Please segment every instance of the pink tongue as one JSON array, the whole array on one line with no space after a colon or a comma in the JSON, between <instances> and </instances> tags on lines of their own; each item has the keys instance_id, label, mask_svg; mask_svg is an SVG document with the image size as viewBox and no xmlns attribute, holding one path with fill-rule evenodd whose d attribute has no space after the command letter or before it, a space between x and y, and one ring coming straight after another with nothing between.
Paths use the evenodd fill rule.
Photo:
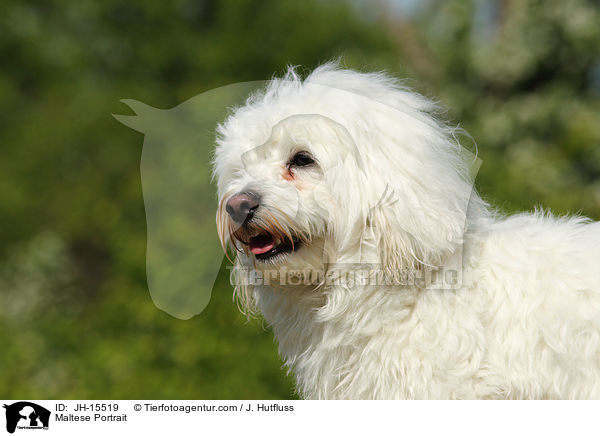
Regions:
<instances>
[{"instance_id":1,"label":"pink tongue","mask_svg":"<svg viewBox=\"0 0 600 436\"><path fill-rule=\"evenodd\" d=\"M259 235L251 239L249 244L250 250L253 254L262 254L267 252L274 248L275 245L272 237L268 235Z\"/></svg>"}]
</instances>

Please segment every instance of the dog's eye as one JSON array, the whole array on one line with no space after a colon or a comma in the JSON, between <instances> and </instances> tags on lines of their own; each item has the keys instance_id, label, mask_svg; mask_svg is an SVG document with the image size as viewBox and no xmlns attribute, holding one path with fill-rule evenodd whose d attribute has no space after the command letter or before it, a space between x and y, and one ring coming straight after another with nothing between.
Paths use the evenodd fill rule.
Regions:
<instances>
[{"instance_id":1,"label":"dog's eye","mask_svg":"<svg viewBox=\"0 0 600 436\"><path fill-rule=\"evenodd\" d=\"M298 152L291 158L288 164L289 167L303 167L308 166L314 163L315 161L314 160L308 152Z\"/></svg>"}]
</instances>

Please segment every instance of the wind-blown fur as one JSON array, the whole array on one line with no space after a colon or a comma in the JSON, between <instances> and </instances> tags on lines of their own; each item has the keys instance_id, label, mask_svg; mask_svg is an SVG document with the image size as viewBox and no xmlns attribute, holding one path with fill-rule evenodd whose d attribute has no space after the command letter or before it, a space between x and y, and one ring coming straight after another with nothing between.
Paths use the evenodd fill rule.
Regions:
<instances>
[{"instance_id":1,"label":"wind-blown fur","mask_svg":"<svg viewBox=\"0 0 600 436\"><path fill-rule=\"evenodd\" d=\"M541 212L504 217L494 213L472 188L469 163L455 137L455 130L435 119L435 105L384 74L363 74L328 64L316 69L304 81L292 70L282 79L273 79L265 91L252 96L219 127L214 167L219 193L218 227L223 242L239 250L235 263L236 292L244 310L260 312L273 330L282 358L296 377L298 392L307 399L600 398L600 225L583 218L559 218ZM245 239L262 232L303 242L296 251L260 263L249 250ZM249 190L260 194L260 206L251 224L236 229L225 213L224 204L234 193ZM328 274L364 271L380 270L385 281L327 280ZM310 152L316 164L296 169L288 163L297 151Z\"/></svg>"}]
</instances>

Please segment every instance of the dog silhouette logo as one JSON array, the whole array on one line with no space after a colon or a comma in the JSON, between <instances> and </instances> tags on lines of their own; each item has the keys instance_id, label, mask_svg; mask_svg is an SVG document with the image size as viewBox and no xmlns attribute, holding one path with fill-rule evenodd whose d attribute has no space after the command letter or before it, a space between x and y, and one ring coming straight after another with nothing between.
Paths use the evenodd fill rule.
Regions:
<instances>
[{"instance_id":1,"label":"dog silhouette logo","mask_svg":"<svg viewBox=\"0 0 600 436\"><path fill-rule=\"evenodd\" d=\"M241 105L250 95L263 87L266 82L260 81L234 84L211 90L196 96L170 109L158 109L134 100L127 99L122 101L134 111L136 115L114 115L118 121L131 128L144 134L144 143L141 157L140 168L147 227L146 271L148 289L153 302L158 308L179 319L189 319L201 313L209 303L213 287L223 263L221 245L214 224L217 209L215 201L217 189L212 178L211 164L214 152L215 134L218 124L226 118L229 108Z\"/></svg>"},{"instance_id":2,"label":"dog silhouette logo","mask_svg":"<svg viewBox=\"0 0 600 436\"><path fill-rule=\"evenodd\" d=\"M31 402L22 401L7 405L2 405L6 410L6 428L9 433L14 433L16 429L48 429L50 416L51 412L43 407Z\"/></svg>"}]
</instances>

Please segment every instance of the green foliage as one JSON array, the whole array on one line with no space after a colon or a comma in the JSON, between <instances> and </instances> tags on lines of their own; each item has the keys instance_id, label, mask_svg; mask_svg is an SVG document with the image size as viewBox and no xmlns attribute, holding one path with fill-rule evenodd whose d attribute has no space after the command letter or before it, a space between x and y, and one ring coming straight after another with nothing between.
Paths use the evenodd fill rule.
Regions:
<instances>
[{"instance_id":1,"label":"green foliage","mask_svg":"<svg viewBox=\"0 0 600 436\"><path fill-rule=\"evenodd\" d=\"M478 180L478 187L489 201L508 211L531 210L533 206L539 205L561 214L578 212L596 218L600 216L600 8L597 2L582 0L557 0L539 1L529 0L519 2L497 1L447 2L432 15L422 17L421 29L428 53L434 59L431 77L432 90L450 109L453 119L459 120L476 141L483 164Z\"/></svg>"},{"instance_id":2,"label":"green foliage","mask_svg":"<svg viewBox=\"0 0 600 436\"><path fill-rule=\"evenodd\" d=\"M414 87L448 105L450 120L459 120L476 141L483 162L477 185L490 202L509 212L542 205L561 213L573 211L600 218L600 11L597 2L581 0L471 1L427 1L410 20L383 9L385 2L372 3L276 0L146 2L142 0L91 2L4 0L0 6L0 152L0 378L0 396L18 398L289 398L294 386L281 367L271 335L258 320L246 322L233 303L224 267L206 311L192 320L180 321L156 309L145 286L146 225L139 170L143 136L117 123L110 115L127 111L118 100L129 97L164 109L212 88L242 81L266 79L296 63L305 71L341 54L347 66L371 70L386 69L409 76Z\"/></svg>"}]
</instances>

